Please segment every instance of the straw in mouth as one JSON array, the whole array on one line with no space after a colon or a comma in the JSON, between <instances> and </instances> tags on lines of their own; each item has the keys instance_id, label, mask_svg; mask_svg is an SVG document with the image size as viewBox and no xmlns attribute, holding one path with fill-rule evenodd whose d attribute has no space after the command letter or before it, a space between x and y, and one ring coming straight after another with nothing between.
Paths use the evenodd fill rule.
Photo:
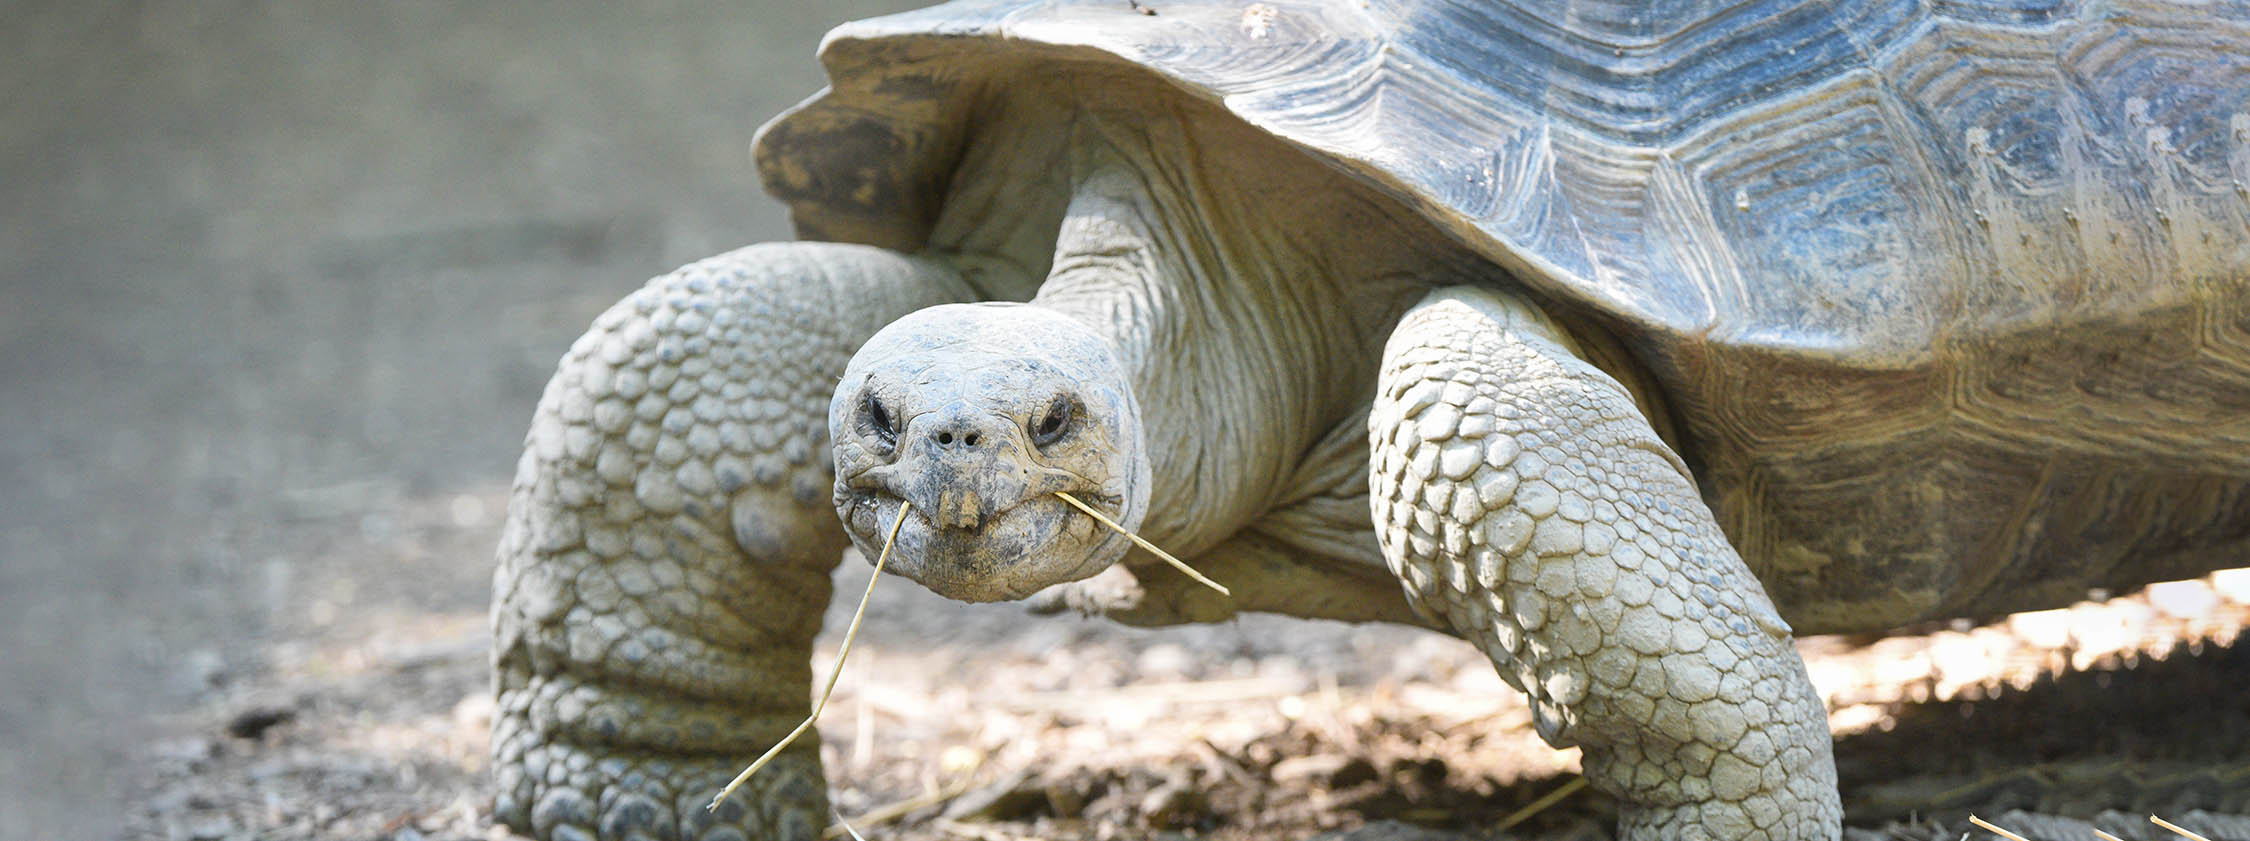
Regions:
<instances>
[{"instance_id":1,"label":"straw in mouth","mask_svg":"<svg viewBox=\"0 0 2250 841\"><path fill-rule=\"evenodd\" d=\"M1142 548L1156 555L1191 578L1225 595L1231 596L1231 590L1210 579L1162 549L1138 536L1066 492L1055 491L1054 495L1082 511L1104 525L1122 534Z\"/></svg>"}]
</instances>

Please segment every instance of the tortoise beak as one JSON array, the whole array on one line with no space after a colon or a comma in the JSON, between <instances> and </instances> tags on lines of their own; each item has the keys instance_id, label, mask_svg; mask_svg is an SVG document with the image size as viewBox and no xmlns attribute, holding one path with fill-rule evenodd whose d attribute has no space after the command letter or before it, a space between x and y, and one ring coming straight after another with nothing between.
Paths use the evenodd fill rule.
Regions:
<instances>
[{"instance_id":1,"label":"tortoise beak","mask_svg":"<svg viewBox=\"0 0 2250 841\"><path fill-rule=\"evenodd\" d=\"M1029 579L1018 567L1044 553L1052 542L1070 532L1072 520L1081 520L1059 500L1033 505L1058 490L1088 493L1087 482L1071 473L1034 462L1027 437L1014 421L999 413L975 411L964 405L920 414L899 434L895 460L852 477L847 484L876 499L888 495L911 505L913 513L899 533L889 568L949 597L975 602L1018 598L1049 583L1043 575ZM1091 535L1079 535L1064 539L1081 540Z\"/></svg>"},{"instance_id":2,"label":"tortoise beak","mask_svg":"<svg viewBox=\"0 0 2250 841\"><path fill-rule=\"evenodd\" d=\"M888 471L892 491L919 508L937 528L973 530L1026 499L1031 466L1022 437L1007 418L959 404L916 417L901 436L901 455Z\"/></svg>"},{"instance_id":3,"label":"tortoise beak","mask_svg":"<svg viewBox=\"0 0 2250 841\"><path fill-rule=\"evenodd\" d=\"M989 514L982 505L982 498L975 490L966 488L946 488L938 491L936 505L924 509L932 512L930 519L941 528L960 529L980 529Z\"/></svg>"}]
</instances>

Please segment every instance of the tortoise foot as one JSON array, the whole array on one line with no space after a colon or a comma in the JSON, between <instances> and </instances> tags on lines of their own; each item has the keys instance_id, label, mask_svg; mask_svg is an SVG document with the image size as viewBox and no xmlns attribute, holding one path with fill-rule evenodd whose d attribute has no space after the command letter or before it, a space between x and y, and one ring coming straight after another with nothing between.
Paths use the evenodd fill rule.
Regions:
<instances>
[{"instance_id":1,"label":"tortoise foot","mask_svg":"<svg viewBox=\"0 0 2250 841\"><path fill-rule=\"evenodd\" d=\"M508 828L544 841L761 841L768 839L814 841L827 822L824 787L818 762L809 757L792 755L777 758L715 810L706 808L716 793L738 772L745 760L732 758L638 757L605 754L562 743L549 743L526 750L522 763L501 768L494 813Z\"/></svg>"}]
</instances>

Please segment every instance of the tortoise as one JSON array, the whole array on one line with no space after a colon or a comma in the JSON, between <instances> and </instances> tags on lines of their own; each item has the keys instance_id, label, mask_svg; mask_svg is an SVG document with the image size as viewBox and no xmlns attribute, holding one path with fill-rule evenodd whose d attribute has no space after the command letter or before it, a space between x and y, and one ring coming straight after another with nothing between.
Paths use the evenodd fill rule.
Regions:
<instances>
[{"instance_id":1,"label":"tortoise","mask_svg":"<svg viewBox=\"0 0 2250 841\"><path fill-rule=\"evenodd\" d=\"M1825 717L1790 635L1887 629L1936 618L1993 616L2239 564L2250 537L2250 10L2242 0L1807 0L1590 2L966 0L837 28L821 47L832 86L762 128L754 154L768 190L790 206L801 241L753 245L661 276L601 316L561 362L528 433L495 576L497 817L540 838L814 838L826 812L816 750L795 746L714 814L701 808L723 782L807 713L810 647L846 544L870 551L906 503L893 569L953 598L1037 600L1144 624L1219 620L1242 611L1420 624L1473 641L1532 703L1544 739L1580 746L1590 782L1621 800L1621 838L1836 838L1841 820ZM1226 597L1166 572L1056 499L1070 491L1232 586Z\"/></svg>"}]
</instances>

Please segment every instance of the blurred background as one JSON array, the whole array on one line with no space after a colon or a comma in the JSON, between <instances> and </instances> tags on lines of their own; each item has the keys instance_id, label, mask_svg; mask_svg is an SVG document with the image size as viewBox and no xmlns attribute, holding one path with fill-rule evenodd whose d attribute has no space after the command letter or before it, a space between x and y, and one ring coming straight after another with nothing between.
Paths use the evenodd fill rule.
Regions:
<instances>
[{"instance_id":1,"label":"blurred background","mask_svg":"<svg viewBox=\"0 0 2250 841\"><path fill-rule=\"evenodd\" d=\"M813 50L832 24L919 4L893 2L281 2L12 2L0 31L0 632L0 838L100 837L132 746L152 737L151 716L186 709L261 665L272 634L383 608L384 598L481 614L502 498L531 409L555 360L595 313L647 278L685 261L788 233L781 210L761 193L747 153L754 128L822 84ZM415 505L427 503L449 556L416 571L430 585L387 594L335 581L397 579L404 570L341 570L346 564L389 563Z\"/></svg>"},{"instance_id":2,"label":"blurred background","mask_svg":"<svg viewBox=\"0 0 2250 841\"><path fill-rule=\"evenodd\" d=\"M506 838L488 824L486 610L493 549L522 433L554 362L593 316L649 277L696 258L789 234L779 207L761 194L747 153L754 128L822 84L813 49L834 23L920 5L914 0L829 2L144 2L13 0L0 34L0 839ZM822 732L837 807L859 817L907 802L893 839L1130 837L1297 838L1370 820L1485 828L1574 773L1577 757L1539 744L1522 701L1459 641L1404 629L1296 623L1266 617L1152 633L1066 619L1028 622L1016 606L961 607L902 584L881 590ZM1807 640L1801 645L1831 709L1850 815L1888 838L1956 838L1966 812L2121 816L2104 827L2137 839L2146 814L2250 813L2250 716L2224 702L2250 691L2250 571L2239 570L2121 600L1979 626L1937 624L1900 638ZM1582 794L1524 827L1543 838L1607 838L1614 808ZM815 667L826 669L849 599L833 608ZM1023 820L1017 835L963 828L956 820ZM837 573L843 593L865 584L866 565L849 559Z\"/></svg>"}]
</instances>

